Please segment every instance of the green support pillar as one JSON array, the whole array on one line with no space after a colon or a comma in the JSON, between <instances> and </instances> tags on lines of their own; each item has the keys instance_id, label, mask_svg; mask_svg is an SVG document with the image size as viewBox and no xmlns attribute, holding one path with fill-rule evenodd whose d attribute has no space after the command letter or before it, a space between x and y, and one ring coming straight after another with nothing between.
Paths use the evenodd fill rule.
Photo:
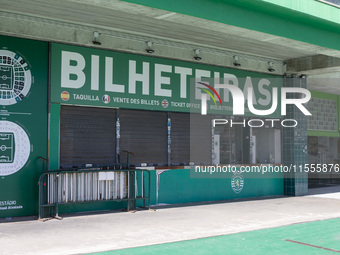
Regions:
<instances>
[{"instance_id":1,"label":"green support pillar","mask_svg":"<svg viewBox=\"0 0 340 255\"><path fill-rule=\"evenodd\" d=\"M308 194L308 173L304 173L304 165L308 163L307 146L307 117L294 105L287 105L287 113L284 119L293 119L299 123L295 128L283 127L282 141L283 147L283 164L288 167L292 166L290 172L285 173L284 182L284 195L297 196ZM284 77L284 87L297 87L306 88L306 78L302 78L294 76L292 77ZM288 95L288 98L297 98L301 95L295 94L297 95Z\"/></svg>"}]
</instances>

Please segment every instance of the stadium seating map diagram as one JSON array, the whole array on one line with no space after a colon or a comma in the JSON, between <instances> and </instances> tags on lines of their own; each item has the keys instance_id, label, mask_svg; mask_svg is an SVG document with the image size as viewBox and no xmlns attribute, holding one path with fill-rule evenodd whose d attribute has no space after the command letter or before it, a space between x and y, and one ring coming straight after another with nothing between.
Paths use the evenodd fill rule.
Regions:
<instances>
[{"instance_id":1,"label":"stadium seating map diagram","mask_svg":"<svg viewBox=\"0 0 340 255\"><path fill-rule=\"evenodd\" d=\"M12 133L0 133L0 163L13 163L14 159L14 134Z\"/></svg>"},{"instance_id":2,"label":"stadium seating map diagram","mask_svg":"<svg viewBox=\"0 0 340 255\"><path fill-rule=\"evenodd\" d=\"M0 123L0 176L6 176L14 173L20 170L26 163L29 157L30 153L30 142L28 136L24 130L20 126L15 123L8 121L1 120Z\"/></svg>"},{"instance_id":3,"label":"stadium seating map diagram","mask_svg":"<svg viewBox=\"0 0 340 255\"><path fill-rule=\"evenodd\" d=\"M19 55L11 51L5 50L0 50L0 105L11 105L21 101L28 93L30 89L31 85L31 74L28 63Z\"/></svg>"},{"instance_id":4,"label":"stadium seating map diagram","mask_svg":"<svg viewBox=\"0 0 340 255\"><path fill-rule=\"evenodd\" d=\"M32 78L29 64L21 55L6 49L0 49L0 106L4 107L13 105L22 101L27 95L31 88ZM14 122L7 120L5 116L0 122L0 176L5 176L13 174L23 168L29 158L31 147L28 135L23 128ZM6 114L19 114L14 112L8 112L8 110L1 110Z\"/></svg>"}]
</instances>

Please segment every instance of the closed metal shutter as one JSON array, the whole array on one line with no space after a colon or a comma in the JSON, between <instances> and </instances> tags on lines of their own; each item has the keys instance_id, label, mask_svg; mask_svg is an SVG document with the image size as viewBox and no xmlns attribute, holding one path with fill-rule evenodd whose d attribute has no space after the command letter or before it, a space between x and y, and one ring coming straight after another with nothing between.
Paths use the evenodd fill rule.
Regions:
<instances>
[{"instance_id":1,"label":"closed metal shutter","mask_svg":"<svg viewBox=\"0 0 340 255\"><path fill-rule=\"evenodd\" d=\"M176 166L179 165L188 165L190 161L190 113L171 113L170 118L171 116L171 164Z\"/></svg>"},{"instance_id":2,"label":"closed metal shutter","mask_svg":"<svg viewBox=\"0 0 340 255\"><path fill-rule=\"evenodd\" d=\"M171 113L171 161L172 165L187 165L191 162L195 163L196 165L201 164L211 164L212 150L212 137L211 116L203 116L199 114L179 113Z\"/></svg>"},{"instance_id":3,"label":"closed metal shutter","mask_svg":"<svg viewBox=\"0 0 340 255\"><path fill-rule=\"evenodd\" d=\"M147 163L149 165L162 166L167 165L167 113L165 112L134 110L126 110L120 109L120 125L121 129L120 144L120 157L122 163L126 162L126 155L123 151L128 151L134 153L130 158L130 162L132 165L139 166L143 163Z\"/></svg>"},{"instance_id":4,"label":"closed metal shutter","mask_svg":"<svg viewBox=\"0 0 340 255\"><path fill-rule=\"evenodd\" d=\"M190 161L197 165L211 165L212 163L212 119L211 115L190 114Z\"/></svg>"},{"instance_id":5,"label":"closed metal shutter","mask_svg":"<svg viewBox=\"0 0 340 255\"><path fill-rule=\"evenodd\" d=\"M107 165L111 165L115 163L116 151L116 109L84 107L63 106L61 107L60 128L60 167L64 168L79 167L85 167L86 164L91 164L94 166Z\"/></svg>"}]
</instances>

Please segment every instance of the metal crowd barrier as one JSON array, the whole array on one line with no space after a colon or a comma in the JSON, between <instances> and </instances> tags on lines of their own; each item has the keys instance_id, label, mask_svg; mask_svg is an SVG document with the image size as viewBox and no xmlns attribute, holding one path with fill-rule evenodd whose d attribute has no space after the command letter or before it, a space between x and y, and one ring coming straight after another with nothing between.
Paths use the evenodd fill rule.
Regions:
<instances>
[{"instance_id":1,"label":"metal crowd barrier","mask_svg":"<svg viewBox=\"0 0 340 255\"><path fill-rule=\"evenodd\" d=\"M59 207L61 205L96 202L101 201L127 201L127 211L129 211L132 203L136 203L137 200L143 200L143 204L145 209L146 200L148 200L147 208L150 209L150 192L151 176L149 170L139 169L131 169L97 168L90 169L77 169L50 171L43 173L39 179L39 219L46 216L44 215L47 209L49 216L58 217ZM146 186L149 189L146 191Z\"/></svg>"}]
</instances>

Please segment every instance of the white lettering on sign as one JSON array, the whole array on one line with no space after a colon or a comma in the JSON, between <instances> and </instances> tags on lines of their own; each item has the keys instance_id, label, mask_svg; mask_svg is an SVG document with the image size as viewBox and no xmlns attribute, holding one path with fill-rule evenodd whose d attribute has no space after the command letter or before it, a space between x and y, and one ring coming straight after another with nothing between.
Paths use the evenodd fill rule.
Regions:
<instances>
[{"instance_id":1,"label":"white lettering on sign","mask_svg":"<svg viewBox=\"0 0 340 255\"><path fill-rule=\"evenodd\" d=\"M99 90L99 56L95 55L92 55L91 58L91 90Z\"/></svg>"},{"instance_id":2,"label":"white lettering on sign","mask_svg":"<svg viewBox=\"0 0 340 255\"><path fill-rule=\"evenodd\" d=\"M143 62L143 69L142 73L137 73L136 68L136 61L132 60L130 60L129 63L129 93L132 94L136 94L136 82L138 81L142 82L142 94L147 95L149 95L149 63L147 62Z\"/></svg>"},{"instance_id":3,"label":"white lettering on sign","mask_svg":"<svg viewBox=\"0 0 340 255\"><path fill-rule=\"evenodd\" d=\"M172 66L159 64L155 64L155 82L154 80L155 86L155 95L158 96L172 97L172 92L170 89L166 89L162 88L162 85L170 85L170 79L171 78L162 76L162 72L166 72L171 73L172 71Z\"/></svg>"},{"instance_id":4,"label":"white lettering on sign","mask_svg":"<svg viewBox=\"0 0 340 255\"><path fill-rule=\"evenodd\" d=\"M113 58L109 57L105 57L105 91L115 92L119 92L124 93L125 90L124 85L116 84L113 83Z\"/></svg>"},{"instance_id":5,"label":"white lettering on sign","mask_svg":"<svg viewBox=\"0 0 340 255\"><path fill-rule=\"evenodd\" d=\"M177 67L176 65L175 69L175 73L176 73L180 75L180 97L183 98L187 98L187 77L192 75L192 70L191 68Z\"/></svg>"},{"instance_id":6,"label":"white lettering on sign","mask_svg":"<svg viewBox=\"0 0 340 255\"><path fill-rule=\"evenodd\" d=\"M245 82L244 88L243 89L243 93L246 101L249 97L248 96L248 88L253 88L252 80L251 77L247 76ZM255 99L255 94L251 94L253 95L253 103L256 104L257 104L256 97Z\"/></svg>"},{"instance_id":7,"label":"white lettering on sign","mask_svg":"<svg viewBox=\"0 0 340 255\"><path fill-rule=\"evenodd\" d=\"M216 90L212 98L204 96L203 101L212 99L216 99L220 100L222 108L222 102L229 102L233 99L233 109L235 115L243 115L245 111L244 104L248 101L249 111L257 115L268 115L274 113L277 108L278 100L278 89L272 86L270 79L256 79L257 85L252 77L238 78L233 74L219 72L193 68L154 63L152 67L149 62L145 62L134 60L129 60L122 63L109 56L89 55L87 59L81 53L66 51L61 51L61 88L82 89L86 82L91 83L86 86L92 91L103 91L107 92L137 94L148 95L152 94L158 97L172 97L176 96L185 99L189 97L188 93L190 85L189 78L195 78L195 88L193 92L196 99L201 99L204 92L207 87L197 83L197 81L214 78L219 80L223 80L222 84L213 84L209 85L209 82L205 82L208 87L212 86ZM293 91L282 89L282 99L281 106L283 115L286 115L286 104L295 104L304 114L309 113L302 104L306 102L310 99L310 94L297 88ZM101 96L96 95L95 97L85 94L90 92L82 92L84 96L79 96L79 100L98 101ZM306 95L302 98L298 99L287 99L286 94L292 92L298 92ZM122 70L126 70L125 84L119 84L118 80L122 83L121 74ZM262 107L266 106L266 110L257 110ZM102 78L100 70L104 70ZM171 107L177 105L170 102ZM203 102L202 107L206 107L206 103ZM79 93L73 95L83 95ZM136 104L141 102L135 101Z\"/></svg>"},{"instance_id":8,"label":"white lettering on sign","mask_svg":"<svg viewBox=\"0 0 340 255\"><path fill-rule=\"evenodd\" d=\"M265 99L260 98L258 101L259 104L265 106L269 105L271 101L271 95L269 91L270 90L265 89L265 85L267 88L270 84L270 81L267 79L261 79L258 84L259 92L261 94L265 96Z\"/></svg>"},{"instance_id":9,"label":"white lettering on sign","mask_svg":"<svg viewBox=\"0 0 340 255\"><path fill-rule=\"evenodd\" d=\"M239 82L236 76L232 74L225 73L224 76L224 83L228 85L236 86L237 87L239 86ZM225 102L229 102L229 94L230 96L229 90L224 90L224 100ZM219 94L221 93L219 92L218 92Z\"/></svg>"},{"instance_id":10,"label":"white lettering on sign","mask_svg":"<svg viewBox=\"0 0 340 255\"><path fill-rule=\"evenodd\" d=\"M84 57L80 54L74 52L62 51L61 56L61 87L68 88L76 88L74 89L80 88L85 84L86 80L85 74L83 71L85 67L85 61ZM71 75L74 75L78 78L74 79L71 79Z\"/></svg>"},{"instance_id":11,"label":"white lettering on sign","mask_svg":"<svg viewBox=\"0 0 340 255\"><path fill-rule=\"evenodd\" d=\"M201 78L210 78L211 72L206 70L197 69L195 73L196 81L201 81ZM199 89L195 89L195 97L196 99L200 99L202 95L201 90ZM196 86L196 88L200 88L204 86L197 85L199 86ZM207 99L210 100L210 97ZM207 81L206 83L208 83Z\"/></svg>"}]
</instances>

